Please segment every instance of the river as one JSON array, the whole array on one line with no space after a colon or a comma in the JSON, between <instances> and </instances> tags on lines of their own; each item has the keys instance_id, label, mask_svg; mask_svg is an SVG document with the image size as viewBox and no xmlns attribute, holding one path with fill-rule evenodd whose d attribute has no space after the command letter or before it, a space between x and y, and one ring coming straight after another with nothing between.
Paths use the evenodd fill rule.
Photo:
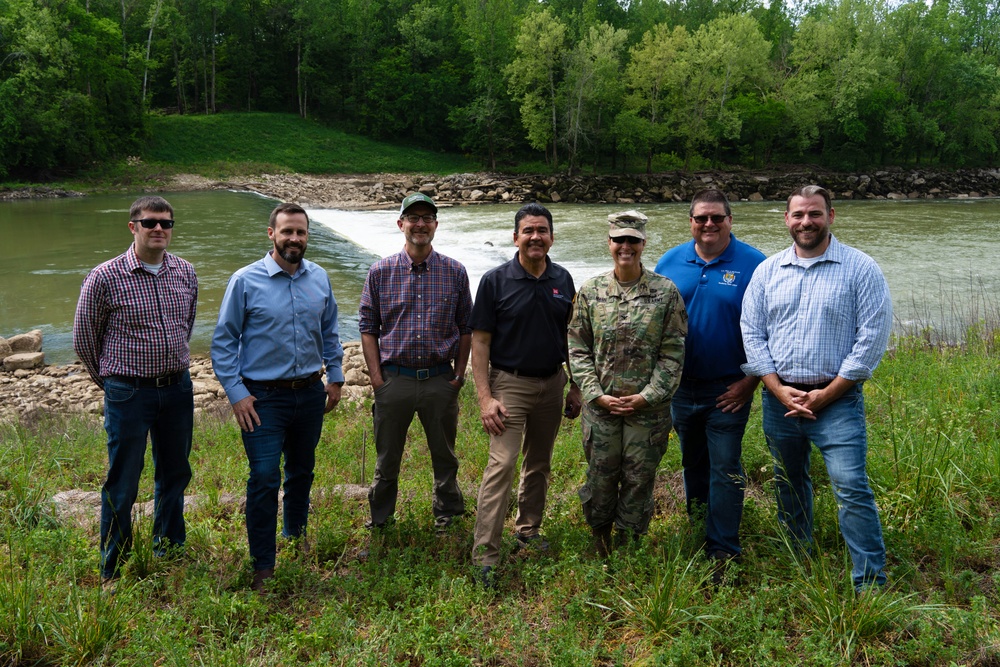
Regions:
<instances>
[{"instance_id":1,"label":"river","mask_svg":"<svg viewBox=\"0 0 1000 667\"><path fill-rule=\"evenodd\" d=\"M961 333L958 323L997 316L1000 281L1000 200L835 201L836 218L833 230L840 240L863 250L878 260L889 281L899 331L938 330L948 337ZM40 327L44 334L47 363L72 362L71 327L80 284L91 267L122 252L132 240L126 224L133 195L106 195L81 198L0 202L0 335L7 336ZM248 193L204 191L164 194L175 208L176 225L170 250L194 263L199 276L200 288L198 316L192 342L193 351L206 354L227 280L236 269L261 257L269 248L266 232L267 218L276 201ZM378 257L396 252L403 246L394 211L310 210L314 222L307 256L328 270L340 306L342 335L345 340L358 340L357 306L367 267ZM511 257L514 204L441 208L434 248L463 262L469 271L473 294L483 273ZM556 237L549 256L571 271L577 283L612 266L606 243L607 214L627 208L619 205L551 205ZM733 203L735 235L770 255L791 244L782 220L782 203ZM686 204L636 205L650 219L645 262L650 267L664 250L690 239Z\"/></svg>"}]
</instances>

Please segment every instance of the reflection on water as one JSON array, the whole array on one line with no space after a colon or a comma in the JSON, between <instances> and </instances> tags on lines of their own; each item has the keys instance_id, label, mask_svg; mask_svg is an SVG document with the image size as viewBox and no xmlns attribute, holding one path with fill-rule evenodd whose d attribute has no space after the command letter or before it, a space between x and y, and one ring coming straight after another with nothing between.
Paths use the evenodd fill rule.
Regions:
<instances>
[{"instance_id":1,"label":"reflection on water","mask_svg":"<svg viewBox=\"0 0 1000 667\"><path fill-rule=\"evenodd\" d=\"M909 202L837 202L834 230L839 239L874 256L888 277L899 324L953 326L951 318L968 319L996 313L1000 277L994 267L1000 255L1000 200L954 200ZM91 267L122 252L132 240L127 228L128 207L135 197L116 195L64 200L17 201L0 204L0 336L38 328L44 329L46 358L51 364L72 361L71 326L80 284ZM174 205L177 222L170 250L194 263L200 279L199 310L192 345L195 352L207 352L221 297L232 271L261 257L269 248L266 232L267 217L276 202L253 194L228 192L195 192L164 195ZM314 222L307 256L328 270L340 308L344 340L357 340L357 305L367 268L376 257L400 251L403 239L395 223L396 211L353 212L328 210L311 212ZM481 274L511 257L514 204L442 208L434 248L463 262L469 270L474 295ZM606 243L607 215L626 207L603 205L552 205L556 238L550 256L570 270L577 283L612 266ZM734 203L734 233L770 256L791 243L782 221L783 203ZM686 204L636 205L650 220L645 264L650 265L667 249L690 238Z\"/></svg>"}]
</instances>

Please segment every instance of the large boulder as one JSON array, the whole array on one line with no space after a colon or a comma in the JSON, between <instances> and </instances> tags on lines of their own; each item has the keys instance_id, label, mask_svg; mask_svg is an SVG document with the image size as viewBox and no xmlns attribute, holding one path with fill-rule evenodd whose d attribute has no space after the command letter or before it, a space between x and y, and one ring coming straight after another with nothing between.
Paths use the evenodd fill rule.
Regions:
<instances>
[{"instance_id":1,"label":"large boulder","mask_svg":"<svg viewBox=\"0 0 1000 667\"><path fill-rule=\"evenodd\" d=\"M42 348L42 331L37 329L27 333L16 335L9 338L7 340L13 353L41 352Z\"/></svg>"},{"instance_id":2,"label":"large boulder","mask_svg":"<svg viewBox=\"0 0 1000 667\"><path fill-rule=\"evenodd\" d=\"M12 371L20 369L30 369L40 367L44 365L44 353L40 352L25 352L23 353L17 353L7 356L3 361L3 366L5 370Z\"/></svg>"},{"instance_id":3,"label":"large boulder","mask_svg":"<svg viewBox=\"0 0 1000 667\"><path fill-rule=\"evenodd\" d=\"M13 354L13 350L7 340L1 337L0 338L0 361Z\"/></svg>"}]
</instances>

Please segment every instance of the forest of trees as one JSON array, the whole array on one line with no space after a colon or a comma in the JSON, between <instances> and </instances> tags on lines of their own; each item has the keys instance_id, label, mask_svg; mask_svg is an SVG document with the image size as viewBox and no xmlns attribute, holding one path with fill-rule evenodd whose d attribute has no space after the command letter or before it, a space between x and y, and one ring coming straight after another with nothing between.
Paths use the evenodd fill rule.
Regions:
<instances>
[{"instance_id":1,"label":"forest of trees","mask_svg":"<svg viewBox=\"0 0 1000 667\"><path fill-rule=\"evenodd\" d=\"M66 173L139 150L146 137L146 113L294 112L355 133L475 156L489 170L533 160L563 171L686 168L719 165L767 166L776 162L803 161L844 169L883 164L997 165L1000 149L1000 5L997 0L811 0L807 1L711 0L0 0L0 176L43 177Z\"/></svg>"}]
</instances>

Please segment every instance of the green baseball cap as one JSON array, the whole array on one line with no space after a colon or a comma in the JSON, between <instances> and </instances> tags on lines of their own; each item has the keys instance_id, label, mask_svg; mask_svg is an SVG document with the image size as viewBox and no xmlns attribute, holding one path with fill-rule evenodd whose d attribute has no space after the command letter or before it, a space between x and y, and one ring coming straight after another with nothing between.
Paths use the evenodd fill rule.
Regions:
<instances>
[{"instance_id":1,"label":"green baseball cap","mask_svg":"<svg viewBox=\"0 0 1000 667\"><path fill-rule=\"evenodd\" d=\"M438 209L433 200L428 196L422 193L418 192L406 196L402 201L399 213L400 217L411 206L418 203L423 203L429 205L434 211L436 213Z\"/></svg>"},{"instance_id":2,"label":"green baseball cap","mask_svg":"<svg viewBox=\"0 0 1000 667\"><path fill-rule=\"evenodd\" d=\"M610 238L617 238L625 236L634 236L642 239L646 239L645 230L648 218L643 214L635 210L631 210L622 213L610 214L608 217L610 227L609 234Z\"/></svg>"}]
</instances>

